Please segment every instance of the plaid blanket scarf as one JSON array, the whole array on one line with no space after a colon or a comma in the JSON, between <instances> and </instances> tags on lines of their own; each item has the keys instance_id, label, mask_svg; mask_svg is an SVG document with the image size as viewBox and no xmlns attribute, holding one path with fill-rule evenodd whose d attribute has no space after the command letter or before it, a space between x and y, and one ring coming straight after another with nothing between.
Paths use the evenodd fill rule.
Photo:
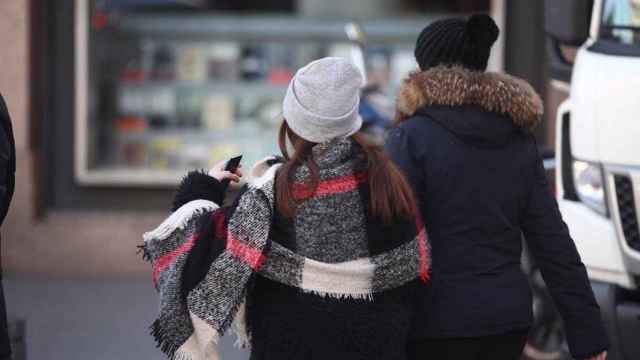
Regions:
<instances>
[{"instance_id":1,"label":"plaid blanket scarf","mask_svg":"<svg viewBox=\"0 0 640 360\"><path fill-rule=\"evenodd\" d=\"M329 296L348 301L352 299L374 300L376 293L395 288L419 277L427 281L429 262L425 229L420 220L416 220L416 231L403 244L381 254L337 263L324 262L305 257L279 244L277 239L271 239L269 235L274 212L274 179L278 165L269 166L262 162L251 170L253 180L233 207L221 207L213 202L201 199L188 202L175 211L155 229L144 234L144 256L153 265L153 281L160 298L160 312L150 329L160 348L170 359L186 360L217 359L217 340L230 328L237 334L239 345L250 345L244 318L244 304L252 277L256 274L318 296ZM324 179L315 194L352 191L367 181L365 174L351 174Z\"/></svg>"}]
</instances>

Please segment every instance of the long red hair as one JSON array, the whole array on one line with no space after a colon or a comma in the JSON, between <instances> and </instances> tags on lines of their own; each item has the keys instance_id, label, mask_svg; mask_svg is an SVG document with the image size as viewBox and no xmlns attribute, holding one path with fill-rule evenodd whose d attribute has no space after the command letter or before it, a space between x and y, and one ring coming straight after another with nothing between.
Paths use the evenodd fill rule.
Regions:
<instances>
[{"instance_id":1,"label":"long red hair","mask_svg":"<svg viewBox=\"0 0 640 360\"><path fill-rule=\"evenodd\" d=\"M401 172L384 152L381 146L374 144L361 134L357 133L350 137L363 149L363 155L367 162L368 182L370 193L369 209L371 214L387 223L391 222L395 219L411 219L415 217L417 209L415 198L410 186ZM293 132L284 120L279 131L279 146L285 161L278 171L276 178L276 207L282 215L289 218L294 216L298 204L313 195L319 183L319 167L313 157L312 148L316 143L305 140ZM294 183L292 177L295 169L300 166L305 166L309 169L310 175L303 183L305 196L301 198L293 198L293 187ZM292 145L294 152L290 155L287 146L287 139Z\"/></svg>"}]
</instances>

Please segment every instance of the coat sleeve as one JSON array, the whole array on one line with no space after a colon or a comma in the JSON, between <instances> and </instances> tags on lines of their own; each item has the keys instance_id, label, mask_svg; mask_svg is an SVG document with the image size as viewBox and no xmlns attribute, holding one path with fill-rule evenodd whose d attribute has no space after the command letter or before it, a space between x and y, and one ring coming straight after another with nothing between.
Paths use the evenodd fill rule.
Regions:
<instances>
[{"instance_id":1,"label":"coat sleeve","mask_svg":"<svg viewBox=\"0 0 640 360\"><path fill-rule=\"evenodd\" d=\"M3 98L0 95L0 225L2 224L8 212L10 203L13 195L15 182L14 176L15 172L15 148L9 113Z\"/></svg>"},{"instance_id":2,"label":"coat sleeve","mask_svg":"<svg viewBox=\"0 0 640 360\"><path fill-rule=\"evenodd\" d=\"M12 190L10 182L9 166L11 151L7 135L3 127L0 125L0 224L2 224L8 211L12 195Z\"/></svg>"},{"instance_id":3,"label":"coat sleeve","mask_svg":"<svg viewBox=\"0 0 640 360\"><path fill-rule=\"evenodd\" d=\"M11 126L10 116L4 100L0 95L0 225L2 224L8 212L14 189L15 177L14 179L15 167L15 148ZM6 312L5 300L1 282L2 276L1 261L0 263L0 359L8 359L11 354L11 349Z\"/></svg>"},{"instance_id":4,"label":"coat sleeve","mask_svg":"<svg viewBox=\"0 0 640 360\"><path fill-rule=\"evenodd\" d=\"M584 359L591 355L608 349L608 339L603 325L599 307L592 291L585 267L559 211L557 203L549 189L542 160L535 149L535 168L531 179L529 193L522 216L522 231L554 301L564 321L569 346L574 359Z\"/></svg>"}]
</instances>

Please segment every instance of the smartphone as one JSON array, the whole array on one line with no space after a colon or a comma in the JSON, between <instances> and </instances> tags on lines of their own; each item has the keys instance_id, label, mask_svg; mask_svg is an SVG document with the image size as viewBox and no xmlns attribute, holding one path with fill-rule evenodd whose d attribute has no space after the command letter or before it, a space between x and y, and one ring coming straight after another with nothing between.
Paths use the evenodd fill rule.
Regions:
<instances>
[{"instance_id":1,"label":"smartphone","mask_svg":"<svg viewBox=\"0 0 640 360\"><path fill-rule=\"evenodd\" d=\"M235 172L239 166L243 156L239 154L239 156L234 157L227 161L227 162L224 169L226 171Z\"/></svg>"},{"instance_id":2,"label":"smartphone","mask_svg":"<svg viewBox=\"0 0 640 360\"><path fill-rule=\"evenodd\" d=\"M239 166L242 159L242 155L241 155L234 157L227 161L227 162L224 169L226 171L235 172ZM225 189L229 185L230 181L230 179L223 179L222 183Z\"/></svg>"}]
</instances>

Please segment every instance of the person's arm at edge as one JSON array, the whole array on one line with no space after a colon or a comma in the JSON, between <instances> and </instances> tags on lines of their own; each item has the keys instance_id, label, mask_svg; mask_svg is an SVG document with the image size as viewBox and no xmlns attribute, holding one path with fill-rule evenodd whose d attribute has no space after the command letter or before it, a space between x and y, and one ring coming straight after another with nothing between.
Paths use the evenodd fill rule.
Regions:
<instances>
[{"instance_id":1,"label":"person's arm at edge","mask_svg":"<svg viewBox=\"0 0 640 360\"><path fill-rule=\"evenodd\" d=\"M542 161L534 142L534 169L530 182L530 191L522 217L522 229L525 239L541 270L542 275L564 321L569 346L573 356L577 359L587 359L602 354L609 346L608 339L602 321L599 307L594 297L586 271L566 225L561 218L557 203L549 189Z\"/></svg>"}]
</instances>

